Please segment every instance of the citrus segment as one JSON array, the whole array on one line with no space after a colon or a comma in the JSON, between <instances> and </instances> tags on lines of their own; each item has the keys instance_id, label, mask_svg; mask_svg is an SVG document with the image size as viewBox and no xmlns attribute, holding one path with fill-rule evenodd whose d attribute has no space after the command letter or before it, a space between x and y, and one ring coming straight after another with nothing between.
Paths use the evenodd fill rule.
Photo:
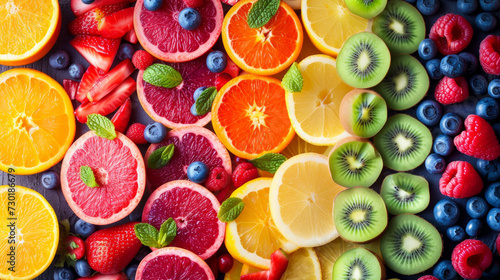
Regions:
<instances>
[{"instance_id":1,"label":"citrus segment","mask_svg":"<svg viewBox=\"0 0 500 280\"><path fill-rule=\"evenodd\" d=\"M322 277L320 264L317 256L315 252L312 248L301 248L289 255L289 263L287 268L285 272L281 278L281 280L318 280Z\"/></svg>"}]
</instances>

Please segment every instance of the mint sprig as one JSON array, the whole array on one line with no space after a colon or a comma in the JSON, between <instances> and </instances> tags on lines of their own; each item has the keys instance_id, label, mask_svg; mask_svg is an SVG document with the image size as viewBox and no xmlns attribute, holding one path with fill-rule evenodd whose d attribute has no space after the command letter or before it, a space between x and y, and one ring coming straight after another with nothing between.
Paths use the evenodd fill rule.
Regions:
<instances>
[{"instance_id":1,"label":"mint sprig","mask_svg":"<svg viewBox=\"0 0 500 280\"><path fill-rule=\"evenodd\" d=\"M107 118L99 114L90 114L87 118L87 126L97 135L104 138L111 140L115 139L117 136L114 124Z\"/></svg>"},{"instance_id":2,"label":"mint sprig","mask_svg":"<svg viewBox=\"0 0 500 280\"><path fill-rule=\"evenodd\" d=\"M248 161L251 163L257 168L268 172L274 174L278 169L287 159L284 155L277 153L267 153L257 158Z\"/></svg>"},{"instance_id":3,"label":"mint sprig","mask_svg":"<svg viewBox=\"0 0 500 280\"><path fill-rule=\"evenodd\" d=\"M174 144L168 144L170 145L166 146L160 148L156 150L149 156L148 161L148 168L154 169L158 169L163 167L167 165L173 156L175 147Z\"/></svg>"},{"instance_id":4,"label":"mint sprig","mask_svg":"<svg viewBox=\"0 0 500 280\"><path fill-rule=\"evenodd\" d=\"M297 66L297 62L294 62L284 76L281 83L286 92L301 92L303 87L303 78L301 73Z\"/></svg>"},{"instance_id":5,"label":"mint sprig","mask_svg":"<svg viewBox=\"0 0 500 280\"><path fill-rule=\"evenodd\" d=\"M210 111L212 107L213 102L217 94L217 91L215 87L210 87L203 90L203 91L197 99L195 105L197 115L204 115Z\"/></svg>"},{"instance_id":6,"label":"mint sprig","mask_svg":"<svg viewBox=\"0 0 500 280\"><path fill-rule=\"evenodd\" d=\"M277 12L280 5L280 0L259 0L253 4L249 12L247 19L247 23L250 28L259 28L263 26L268 23L271 19Z\"/></svg>"},{"instance_id":7,"label":"mint sprig","mask_svg":"<svg viewBox=\"0 0 500 280\"><path fill-rule=\"evenodd\" d=\"M182 77L180 73L172 67L164 64L157 63L150 66L144 71L143 76L143 80L152 85L157 86L168 88L173 88L179 85L182 81Z\"/></svg>"},{"instance_id":8,"label":"mint sprig","mask_svg":"<svg viewBox=\"0 0 500 280\"><path fill-rule=\"evenodd\" d=\"M175 222L173 218L169 218L162 224L159 231L153 226L147 223L139 223L134 226L134 230L137 237L141 242L145 246L157 248L159 249L165 247L172 242L176 235L177 231L177 227Z\"/></svg>"},{"instance_id":9,"label":"mint sprig","mask_svg":"<svg viewBox=\"0 0 500 280\"><path fill-rule=\"evenodd\" d=\"M93 171L89 166L81 166L80 169L80 177L84 184L92 188L97 187L99 186L96 181Z\"/></svg>"},{"instance_id":10,"label":"mint sprig","mask_svg":"<svg viewBox=\"0 0 500 280\"><path fill-rule=\"evenodd\" d=\"M229 222L234 220L240 215L244 208L244 203L243 203L241 198L234 197L230 197L223 202L219 208L218 217L222 222Z\"/></svg>"}]
</instances>

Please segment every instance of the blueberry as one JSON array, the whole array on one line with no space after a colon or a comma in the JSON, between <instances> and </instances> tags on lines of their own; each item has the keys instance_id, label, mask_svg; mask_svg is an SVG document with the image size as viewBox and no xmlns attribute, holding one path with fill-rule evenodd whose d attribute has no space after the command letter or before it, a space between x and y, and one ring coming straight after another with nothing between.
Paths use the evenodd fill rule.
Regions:
<instances>
[{"instance_id":1,"label":"blueberry","mask_svg":"<svg viewBox=\"0 0 500 280\"><path fill-rule=\"evenodd\" d=\"M477 57L471 53L469 52L463 52L458 55L465 60L466 64L466 69L465 74L472 74L477 71L478 63L479 63Z\"/></svg>"},{"instance_id":2,"label":"blueberry","mask_svg":"<svg viewBox=\"0 0 500 280\"><path fill-rule=\"evenodd\" d=\"M436 265L433 270L433 276L439 279L440 280L451 280L456 278L457 277L457 273L454 268L453 269L452 262L449 260L443 260L436 264Z\"/></svg>"},{"instance_id":3,"label":"blueberry","mask_svg":"<svg viewBox=\"0 0 500 280\"><path fill-rule=\"evenodd\" d=\"M146 141L150 143L158 143L162 141L165 137L167 133L167 130L165 126L158 122L156 122L148 124L144 132L144 136Z\"/></svg>"},{"instance_id":4,"label":"blueberry","mask_svg":"<svg viewBox=\"0 0 500 280\"><path fill-rule=\"evenodd\" d=\"M77 260L75 264L75 270L77 274L81 277L87 277L91 275L92 273L92 269L86 260L82 259L78 260Z\"/></svg>"},{"instance_id":5,"label":"blueberry","mask_svg":"<svg viewBox=\"0 0 500 280\"><path fill-rule=\"evenodd\" d=\"M56 268L56 270L54 272L54 280L74 280L75 278L74 272L69 268L65 267L61 267L63 268Z\"/></svg>"},{"instance_id":6,"label":"blueberry","mask_svg":"<svg viewBox=\"0 0 500 280\"><path fill-rule=\"evenodd\" d=\"M138 266L137 264L132 264L126 268L125 272L129 280L135 280L136 278L136 274Z\"/></svg>"},{"instance_id":7,"label":"blueberry","mask_svg":"<svg viewBox=\"0 0 500 280\"><path fill-rule=\"evenodd\" d=\"M486 199L488 203L494 207L500 207L500 182L496 182L488 186L485 191L485 199Z\"/></svg>"},{"instance_id":8,"label":"blueberry","mask_svg":"<svg viewBox=\"0 0 500 280\"><path fill-rule=\"evenodd\" d=\"M454 148L453 137L452 139L449 135L441 134L435 138L433 146L433 151L437 154L443 156L447 156L451 154L453 152Z\"/></svg>"},{"instance_id":9,"label":"blueberry","mask_svg":"<svg viewBox=\"0 0 500 280\"><path fill-rule=\"evenodd\" d=\"M147 10L151 11L155 11L159 9L162 5L163 4L163 0L144 0L144 6Z\"/></svg>"},{"instance_id":10,"label":"blueberry","mask_svg":"<svg viewBox=\"0 0 500 280\"><path fill-rule=\"evenodd\" d=\"M206 88L207 90L207 87L200 87L198 88L197 88L193 94L193 99L196 101L201 94Z\"/></svg>"},{"instance_id":11,"label":"blueberry","mask_svg":"<svg viewBox=\"0 0 500 280\"><path fill-rule=\"evenodd\" d=\"M48 171L43 172L41 176L41 182L43 187L47 189L53 189L57 188L60 184L60 178L58 173L52 170L48 170Z\"/></svg>"},{"instance_id":12,"label":"blueberry","mask_svg":"<svg viewBox=\"0 0 500 280\"><path fill-rule=\"evenodd\" d=\"M134 258L138 261L142 261L150 252L151 254L151 249L149 247L143 246L135 256Z\"/></svg>"},{"instance_id":13,"label":"blueberry","mask_svg":"<svg viewBox=\"0 0 500 280\"><path fill-rule=\"evenodd\" d=\"M465 14L469 14L474 13L477 9L479 5L478 4L478 0L458 0L457 3L457 9L459 13Z\"/></svg>"},{"instance_id":14,"label":"blueberry","mask_svg":"<svg viewBox=\"0 0 500 280\"><path fill-rule=\"evenodd\" d=\"M439 9L440 8L440 4L439 0L417 0L416 6L419 11L424 15L432 15L436 13Z\"/></svg>"},{"instance_id":15,"label":"blueberry","mask_svg":"<svg viewBox=\"0 0 500 280\"><path fill-rule=\"evenodd\" d=\"M418 106L416 114L417 117L424 125L431 126L438 124L442 116L442 109L439 103L435 101L431 100L427 100L425 101L424 101Z\"/></svg>"},{"instance_id":16,"label":"blueberry","mask_svg":"<svg viewBox=\"0 0 500 280\"><path fill-rule=\"evenodd\" d=\"M496 17L492 14L488 12L484 12L479 14L475 17L475 24L477 28L485 32L487 32L491 31L495 29L497 25L497 21Z\"/></svg>"},{"instance_id":17,"label":"blueberry","mask_svg":"<svg viewBox=\"0 0 500 280\"><path fill-rule=\"evenodd\" d=\"M443 133L450 136L454 136L459 134L463 127L463 122L462 118L458 115L454 113L451 112L446 114L441 118L440 124L440 128Z\"/></svg>"},{"instance_id":18,"label":"blueberry","mask_svg":"<svg viewBox=\"0 0 500 280\"><path fill-rule=\"evenodd\" d=\"M450 55L448 55L444 57L441 61L440 66L441 71L443 75L451 78L455 78L464 75L467 68L467 66L466 62L463 58L458 55L454 54Z\"/></svg>"},{"instance_id":19,"label":"blueberry","mask_svg":"<svg viewBox=\"0 0 500 280\"><path fill-rule=\"evenodd\" d=\"M495 231L500 231L500 208L492 208L487 214L486 222L491 229Z\"/></svg>"},{"instance_id":20,"label":"blueberry","mask_svg":"<svg viewBox=\"0 0 500 280\"><path fill-rule=\"evenodd\" d=\"M436 174L441 173L443 172L446 166L446 163L443 157L435 153L432 153L426 158L425 163L425 167L428 172L432 174Z\"/></svg>"},{"instance_id":21,"label":"blueberry","mask_svg":"<svg viewBox=\"0 0 500 280\"><path fill-rule=\"evenodd\" d=\"M488 161L480 159L477 159L476 164L476 169L480 175L488 181L490 182L499 180L500 178L500 163L497 159L492 161Z\"/></svg>"},{"instance_id":22,"label":"blueberry","mask_svg":"<svg viewBox=\"0 0 500 280\"><path fill-rule=\"evenodd\" d=\"M500 8L500 0L479 0L479 4L482 10L487 11L494 11Z\"/></svg>"},{"instance_id":23,"label":"blueberry","mask_svg":"<svg viewBox=\"0 0 500 280\"><path fill-rule=\"evenodd\" d=\"M188 179L195 183L201 183L205 181L208 177L209 173L209 169L207 165L205 163L198 161L197 161L190 164L187 169L187 175Z\"/></svg>"},{"instance_id":24,"label":"blueberry","mask_svg":"<svg viewBox=\"0 0 500 280\"><path fill-rule=\"evenodd\" d=\"M432 59L436 56L437 52L437 47L433 40L429 39L423 39L419 45L418 52L419 56L424 60L428 60Z\"/></svg>"},{"instance_id":25,"label":"blueberry","mask_svg":"<svg viewBox=\"0 0 500 280\"><path fill-rule=\"evenodd\" d=\"M96 229L95 225L89 223L81 219L79 219L75 224L75 233L83 237L84 239L90 236Z\"/></svg>"},{"instance_id":26,"label":"blueberry","mask_svg":"<svg viewBox=\"0 0 500 280\"><path fill-rule=\"evenodd\" d=\"M451 241L455 242L459 242L465 239L465 230L460 226L456 225L456 226L449 227L446 232L447 236Z\"/></svg>"},{"instance_id":27,"label":"blueberry","mask_svg":"<svg viewBox=\"0 0 500 280\"><path fill-rule=\"evenodd\" d=\"M193 116L198 116L198 114L196 108L196 103L195 103L191 106L190 111Z\"/></svg>"},{"instance_id":28,"label":"blueberry","mask_svg":"<svg viewBox=\"0 0 500 280\"><path fill-rule=\"evenodd\" d=\"M468 214L471 218L475 218L475 219L484 217L487 213L489 209L489 206L485 199L481 197L472 197L467 200L466 206L466 210Z\"/></svg>"},{"instance_id":29,"label":"blueberry","mask_svg":"<svg viewBox=\"0 0 500 280\"><path fill-rule=\"evenodd\" d=\"M207 56L206 63L208 68L211 72L215 73L219 73L223 71L226 68L227 64L227 58L225 54L223 52L219 51L213 51Z\"/></svg>"},{"instance_id":30,"label":"blueberry","mask_svg":"<svg viewBox=\"0 0 500 280\"><path fill-rule=\"evenodd\" d=\"M68 67L70 63L70 59L69 55L66 51L60 50L59 50L52 53L49 58L49 65L53 68L58 70L67 68Z\"/></svg>"},{"instance_id":31,"label":"blueberry","mask_svg":"<svg viewBox=\"0 0 500 280\"><path fill-rule=\"evenodd\" d=\"M122 44L121 44L118 50L117 55L118 59L121 60L129 59L132 60L132 58L135 52L135 47L128 43L124 43Z\"/></svg>"},{"instance_id":32,"label":"blueberry","mask_svg":"<svg viewBox=\"0 0 500 280\"><path fill-rule=\"evenodd\" d=\"M88 5L91 4L96 0L82 0L82 4L83 3Z\"/></svg>"},{"instance_id":33,"label":"blueberry","mask_svg":"<svg viewBox=\"0 0 500 280\"><path fill-rule=\"evenodd\" d=\"M491 97L496 98L500 98L500 79L495 79L491 81L488 86L488 93Z\"/></svg>"},{"instance_id":34,"label":"blueberry","mask_svg":"<svg viewBox=\"0 0 500 280\"><path fill-rule=\"evenodd\" d=\"M500 273L500 263L496 260L495 259L491 262L493 263L483 272L482 276L488 278L492 278L498 276Z\"/></svg>"},{"instance_id":35,"label":"blueberry","mask_svg":"<svg viewBox=\"0 0 500 280\"><path fill-rule=\"evenodd\" d=\"M192 8L185 8L179 13L178 20L181 27L187 30L193 30L199 27L201 23L201 16L197 10Z\"/></svg>"},{"instance_id":36,"label":"blueberry","mask_svg":"<svg viewBox=\"0 0 500 280\"><path fill-rule=\"evenodd\" d=\"M482 95L487 93L488 85L488 83L485 77L481 75L473 75L469 80L469 90L476 95Z\"/></svg>"},{"instance_id":37,"label":"blueberry","mask_svg":"<svg viewBox=\"0 0 500 280\"><path fill-rule=\"evenodd\" d=\"M465 230L467 234L471 237L477 237L481 232L483 227L482 222L478 219L471 219L467 224Z\"/></svg>"},{"instance_id":38,"label":"blueberry","mask_svg":"<svg viewBox=\"0 0 500 280\"><path fill-rule=\"evenodd\" d=\"M475 114L485 119L490 121L496 119L499 115L500 111L499 104L496 100L490 97L485 97L481 99L480 99L476 105L476 109Z\"/></svg>"},{"instance_id":39,"label":"blueberry","mask_svg":"<svg viewBox=\"0 0 500 280\"><path fill-rule=\"evenodd\" d=\"M78 63L74 63L70 65L68 71L71 78L76 79L81 79L85 71L85 70L82 64Z\"/></svg>"},{"instance_id":40,"label":"blueberry","mask_svg":"<svg viewBox=\"0 0 500 280\"><path fill-rule=\"evenodd\" d=\"M449 199L443 199L438 201L435 206L433 211L436 222L444 226L450 226L456 224L459 218L460 212L457 204Z\"/></svg>"},{"instance_id":41,"label":"blueberry","mask_svg":"<svg viewBox=\"0 0 500 280\"><path fill-rule=\"evenodd\" d=\"M443 73L441 71L440 66L441 60L436 58L426 62L425 67L428 73L430 78L436 80L440 79L443 77Z\"/></svg>"}]
</instances>

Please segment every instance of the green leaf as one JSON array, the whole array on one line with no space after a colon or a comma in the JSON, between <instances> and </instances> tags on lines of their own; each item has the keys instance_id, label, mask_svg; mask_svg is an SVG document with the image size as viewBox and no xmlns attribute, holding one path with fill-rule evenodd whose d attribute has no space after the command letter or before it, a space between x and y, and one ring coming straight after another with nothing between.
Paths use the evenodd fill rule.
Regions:
<instances>
[{"instance_id":1,"label":"green leaf","mask_svg":"<svg viewBox=\"0 0 500 280\"><path fill-rule=\"evenodd\" d=\"M92 170L89 166L81 166L80 169L80 177L84 184L92 188L97 187L99 186L96 181L94 174Z\"/></svg>"},{"instance_id":2,"label":"green leaf","mask_svg":"<svg viewBox=\"0 0 500 280\"><path fill-rule=\"evenodd\" d=\"M179 85L182 81L182 77L179 72L170 66L163 64L157 63L150 66L144 71L143 76L143 80L150 84L167 88L173 88Z\"/></svg>"},{"instance_id":3,"label":"green leaf","mask_svg":"<svg viewBox=\"0 0 500 280\"><path fill-rule=\"evenodd\" d=\"M145 223L139 223L134 226L135 235L136 235L143 245L150 247L158 248L162 248L161 244L158 242L159 234L158 230L153 226L149 224Z\"/></svg>"},{"instance_id":4,"label":"green leaf","mask_svg":"<svg viewBox=\"0 0 500 280\"><path fill-rule=\"evenodd\" d=\"M244 206L244 204L240 198L235 197L231 197L224 201L220 207L218 214L218 218L223 222L229 222L235 220L240 214L243 210Z\"/></svg>"},{"instance_id":5,"label":"green leaf","mask_svg":"<svg viewBox=\"0 0 500 280\"><path fill-rule=\"evenodd\" d=\"M212 107L213 102L217 94L217 91L215 87L209 87L202 92L196 101L195 105L196 109L196 113L201 116L202 115L204 115L210 111Z\"/></svg>"},{"instance_id":6,"label":"green leaf","mask_svg":"<svg viewBox=\"0 0 500 280\"><path fill-rule=\"evenodd\" d=\"M266 153L260 157L250 160L249 161L257 168L268 172L274 174L278 169L287 159L284 155L277 153Z\"/></svg>"},{"instance_id":7,"label":"green leaf","mask_svg":"<svg viewBox=\"0 0 500 280\"><path fill-rule=\"evenodd\" d=\"M87 118L87 126L97 135L104 138L111 140L115 139L117 137L114 125L109 119L99 114L90 114Z\"/></svg>"},{"instance_id":8,"label":"green leaf","mask_svg":"<svg viewBox=\"0 0 500 280\"><path fill-rule=\"evenodd\" d=\"M253 4L250 10L247 18L247 22L250 28L259 28L263 26L268 23L271 19L277 12L280 5L280 0L259 0Z\"/></svg>"},{"instance_id":9,"label":"green leaf","mask_svg":"<svg viewBox=\"0 0 500 280\"><path fill-rule=\"evenodd\" d=\"M71 249L74 249L79 248L79 244L78 246L73 240L69 245Z\"/></svg>"},{"instance_id":10,"label":"green leaf","mask_svg":"<svg viewBox=\"0 0 500 280\"><path fill-rule=\"evenodd\" d=\"M148 167L152 169L158 169L163 167L167 165L173 156L175 147L174 144L168 144L170 145L166 146L160 148L156 150L149 156L148 161Z\"/></svg>"},{"instance_id":11,"label":"green leaf","mask_svg":"<svg viewBox=\"0 0 500 280\"><path fill-rule=\"evenodd\" d=\"M302 75L297 66L298 65L295 61L284 76L281 83L286 92L300 92L302 91L303 83L303 79Z\"/></svg>"},{"instance_id":12,"label":"green leaf","mask_svg":"<svg viewBox=\"0 0 500 280\"><path fill-rule=\"evenodd\" d=\"M162 247L164 247L171 243L175 237L177 233L177 226L173 218L169 218L162 224L159 233L158 243L162 245Z\"/></svg>"}]
</instances>

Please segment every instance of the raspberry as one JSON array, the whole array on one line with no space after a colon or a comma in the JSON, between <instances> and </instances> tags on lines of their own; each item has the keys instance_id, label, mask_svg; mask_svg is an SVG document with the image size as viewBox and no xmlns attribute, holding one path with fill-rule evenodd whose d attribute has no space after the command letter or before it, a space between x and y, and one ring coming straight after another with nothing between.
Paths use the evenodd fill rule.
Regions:
<instances>
[{"instance_id":1,"label":"raspberry","mask_svg":"<svg viewBox=\"0 0 500 280\"><path fill-rule=\"evenodd\" d=\"M500 233L497 237L496 242L496 246L497 252L500 252Z\"/></svg>"},{"instance_id":2,"label":"raspberry","mask_svg":"<svg viewBox=\"0 0 500 280\"><path fill-rule=\"evenodd\" d=\"M132 58L132 62L135 67L140 70L144 70L153 64L153 63L155 59L152 55L147 52L143 50L139 50L134 53L134 54Z\"/></svg>"},{"instance_id":3,"label":"raspberry","mask_svg":"<svg viewBox=\"0 0 500 280\"><path fill-rule=\"evenodd\" d=\"M229 174L226 171L223 167L216 167L212 169L211 168L209 175L209 176L205 184L205 187L209 190L213 192L219 191L225 188L228 184L230 180Z\"/></svg>"},{"instance_id":4,"label":"raspberry","mask_svg":"<svg viewBox=\"0 0 500 280\"><path fill-rule=\"evenodd\" d=\"M217 91L218 91L228 82L232 79L231 75L227 73L221 73L217 75L215 83Z\"/></svg>"},{"instance_id":5,"label":"raspberry","mask_svg":"<svg viewBox=\"0 0 500 280\"><path fill-rule=\"evenodd\" d=\"M479 57L480 63L484 71L489 74L496 75L500 75L500 36L489 35L480 43Z\"/></svg>"},{"instance_id":6,"label":"raspberry","mask_svg":"<svg viewBox=\"0 0 500 280\"><path fill-rule=\"evenodd\" d=\"M444 55L457 54L466 48L472 40L473 32L472 26L470 24L464 17L454 14L446 14L438 19L432 27L430 31L429 38L433 40L436 44L439 52Z\"/></svg>"},{"instance_id":7,"label":"raspberry","mask_svg":"<svg viewBox=\"0 0 500 280\"><path fill-rule=\"evenodd\" d=\"M492 161L500 156L500 146L494 130L488 122L482 118L476 115L469 115L464 122L465 130L454 138L454 143L458 151L470 156L488 161Z\"/></svg>"},{"instance_id":8,"label":"raspberry","mask_svg":"<svg viewBox=\"0 0 500 280\"><path fill-rule=\"evenodd\" d=\"M126 136L136 144L146 144L147 142L145 138L144 137L144 131L146 127L146 126L140 123L135 123L131 125L130 125L126 133Z\"/></svg>"},{"instance_id":9,"label":"raspberry","mask_svg":"<svg viewBox=\"0 0 500 280\"><path fill-rule=\"evenodd\" d=\"M232 180L235 188L237 188L241 186L247 182L259 177L257 168L250 163L248 162L243 162L237 166L233 172L232 176Z\"/></svg>"},{"instance_id":10,"label":"raspberry","mask_svg":"<svg viewBox=\"0 0 500 280\"><path fill-rule=\"evenodd\" d=\"M463 161L454 161L449 163L439 182L439 187L442 194L454 198L466 198L471 197L480 193L483 187L483 183L481 178L474 168L470 163Z\"/></svg>"},{"instance_id":11,"label":"raspberry","mask_svg":"<svg viewBox=\"0 0 500 280\"><path fill-rule=\"evenodd\" d=\"M453 250L451 259L453 267L457 272L460 276L466 279L477 279L481 278L482 273L489 267L492 261L492 252L486 244L479 240L467 239L458 244Z\"/></svg>"},{"instance_id":12,"label":"raspberry","mask_svg":"<svg viewBox=\"0 0 500 280\"><path fill-rule=\"evenodd\" d=\"M444 76L439 82L435 89L435 99L440 103L445 105L450 104L461 102L468 98L469 94L467 80L463 77L451 78Z\"/></svg>"},{"instance_id":13,"label":"raspberry","mask_svg":"<svg viewBox=\"0 0 500 280\"><path fill-rule=\"evenodd\" d=\"M431 275L426 275L424 276L423 276L417 279L418 280L439 280L439 279Z\"/></svg>"},{"instance_id":14,"label":"raspberry","mask_svg":"<svg viewBox=\"0 0 500 280\"><path fill-rule=\"evenodd\" d=\"M184 2L188 7L192 8L196 8L202 5L203 4L203 0L184 0Z\"/></svg>"}]
</instances>

